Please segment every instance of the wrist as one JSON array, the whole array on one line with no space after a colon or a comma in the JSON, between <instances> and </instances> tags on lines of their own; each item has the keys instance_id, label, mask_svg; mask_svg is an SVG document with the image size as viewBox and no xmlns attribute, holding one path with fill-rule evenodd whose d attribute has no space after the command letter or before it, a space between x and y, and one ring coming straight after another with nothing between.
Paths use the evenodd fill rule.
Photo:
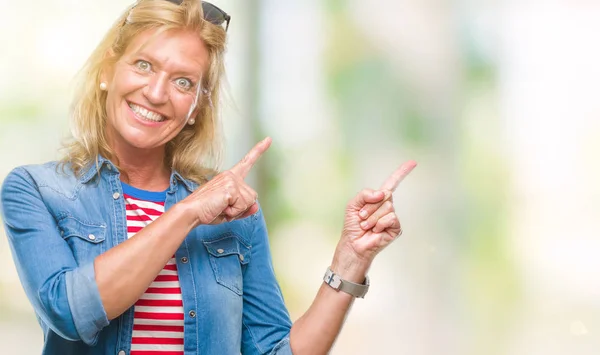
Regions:
<instances>
[{"instance_id":1,"label":"wrist","mask_svg":"<svg viewBox=\"0 0 600 355\"><path fill-rule=\"evenodd\" d=\"M364 298L369 288L369 280L368 276L360 283L350 281L341 277L337 274L329 267L328 267L323 278L323 281L332 288L337 291L341 291L350 295L354 297L360 298Z\"/></svg>"},{"instance_id":2,"label":"wrist","mask_svg":"<svg viewBox=\"0 0 600 355\"><path fill-rule=\"evenodd\" d=\"M177 216L176 218L180 220L183 224L190 227L190 230L196 227L201 224L197 214L191 204L183 200L172 207L173 212Z\"/></svg>"},{"instance_id":3,"label":"wrist","mask_svg":"<svg viewBox=\"0 0 600 355\"><path fill-rule=\"evenodd\" d=\"M342 278L349 281L357 283L362 283L365 279L367 274L370 267L371 261L364 260L352 255L345 255L341 253L336 253L331 264L331 270ZM341 254L343 255L336 255Z\"/></svg>"}]
</instances>

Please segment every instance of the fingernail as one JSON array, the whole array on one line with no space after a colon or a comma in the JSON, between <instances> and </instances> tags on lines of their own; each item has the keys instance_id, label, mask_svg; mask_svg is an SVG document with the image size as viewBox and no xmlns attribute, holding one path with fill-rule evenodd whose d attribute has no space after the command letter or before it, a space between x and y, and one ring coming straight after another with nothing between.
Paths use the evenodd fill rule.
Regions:
<instances>
[{"instance_id":1,"label":"fingernail","mask_svg":"<svg viewBox=\"0 0 600 355\"><path fill-rule=\"evenodd\" d=\"M365 218L367 215L367 211L365 210L361 210L359 213L360 217Z\"/></svg>"},{"instance_id":2,"label":"fingernail","mask_svg":"<svg viewBox=\"0 0 600 355\"><path fill-rule=\"evenodd\" d=\"M368 223L365 221L361 223L360 224L363 229L366 229L368 227Z\"/></svg>"}]
</instances>

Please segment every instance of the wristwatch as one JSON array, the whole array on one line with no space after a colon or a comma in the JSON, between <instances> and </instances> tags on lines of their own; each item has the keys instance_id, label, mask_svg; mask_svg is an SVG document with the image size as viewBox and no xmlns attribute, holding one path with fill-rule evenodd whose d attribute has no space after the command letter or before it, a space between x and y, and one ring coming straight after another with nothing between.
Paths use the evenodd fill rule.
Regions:
<instances>
[{"instance_id":1,"label":"wristwatch","mask_svg":"<svg viewBox=\"0 0 600 355\"><path fill-rule=\"evenodd\" d=\"M369 288L370 283L367 275L363 284L359 284L348 281L343 279L338 275L333 272L330 267L328 267L323 278L324 282L335 290L342 291L351 295L358 298L364 298Z\"/></svg>"}]
</instances>

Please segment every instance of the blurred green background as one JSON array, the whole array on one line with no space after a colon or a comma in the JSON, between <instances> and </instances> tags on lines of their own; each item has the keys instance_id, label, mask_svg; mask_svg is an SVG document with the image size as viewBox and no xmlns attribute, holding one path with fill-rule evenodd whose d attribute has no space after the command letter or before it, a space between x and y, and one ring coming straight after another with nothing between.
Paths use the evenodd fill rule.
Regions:
<instances>
[{"instance_id":1,"label":"blurred green background","mask_svg":"<svg viewBox=\"0 0 600 355\"><path fill-rule=\"evenodd\" d=\"M268 222L276 270L293 318L299 317L312 301L339 237L345 203L363 187L377 187L403 160L416 159L420 165L397 189L395 203L405 235L377 258L370 272L372 287L366 299L357 301L332 354L491 355L597 354L600 347L600 192L598 158L600 143L600 48L598 44L600 0L543 2L539 1L345 0L214 0L232 16L227 58L229 93L224 114L228 168L265 134L275 141L252 175L250 184L258 189ZM0 145L0 180L15 166L57 159L60 140L66 137L73 76L109 26L130 3L112 0L0 2ZM2 230L0 238L0 351L4 354L39 354L43 338L22 289Z\"/></svg>"}]
</instances>

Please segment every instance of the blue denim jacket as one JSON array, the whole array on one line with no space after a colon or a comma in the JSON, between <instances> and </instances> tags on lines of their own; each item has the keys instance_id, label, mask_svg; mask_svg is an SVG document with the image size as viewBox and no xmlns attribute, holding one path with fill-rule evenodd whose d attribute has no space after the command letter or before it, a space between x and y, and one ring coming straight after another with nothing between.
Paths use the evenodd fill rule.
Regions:
<instances>
[{"instance_id":1,"label":"blue denim jacket","mask_svg":"<svg viewBox=\"0 0 600 355\"><path fill-rule=\"evenodd\" d=\"M111 322L107 319L95 280L94 258L127 239L125 207L118 170L110 161L100 157L98 165L91 167L78 178L67 169L65 173L57 169L57 162L16 168L5 178L1 193L2 212L6 231L19 276L44 333L44 354L105 354L118 355L129 354L133 323L133 307ZM185 354L290 354L289 337L291 322L273 269L264 219L261 211L247 218L215 226L199 226L188 235L175 254L181 286L185 316L184 337ZM198 185L173 172L165 204L166 210L190 194Z\"/></svg>"}]
</instances>

